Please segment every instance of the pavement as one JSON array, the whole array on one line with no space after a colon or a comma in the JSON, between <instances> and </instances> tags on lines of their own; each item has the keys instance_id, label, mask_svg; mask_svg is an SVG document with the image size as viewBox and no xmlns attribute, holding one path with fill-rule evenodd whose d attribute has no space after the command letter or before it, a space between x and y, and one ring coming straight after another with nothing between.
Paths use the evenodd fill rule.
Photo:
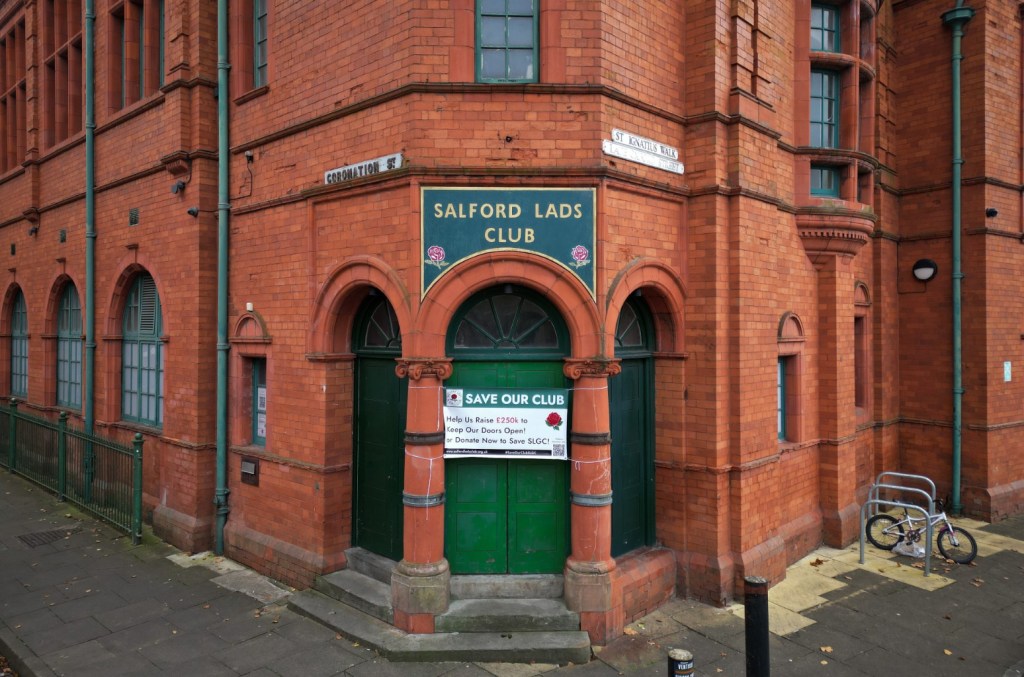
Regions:
<instances>
[{"instance_id":1,"label":"pavement","mask_svg":"<svg viewBox=\"0 0 1024 677\"><path fill-rule=\"evenodd\" d=\"M746 675L744 610L741 604L719 609L680 598L627 627L625 636L596 651L591 662L580 665L469 663L394 663L286 607L290 589L219 556L184 554L148 535L140 545L20 478L0 470L0 653L22 677L64 675L75 677L171 674L203 677L208 675L402 677L593 677L666 675L670 649L691 651L697 677ZM782 677L899 675L1024 677L1024 514L992 525L964 519L955 521L977 537L980 556L968 567L934 558L932 575L925 577L921 560L885 553L866 545L863 565L857 543L845 549L820 548L787 569L787 578L769 591L771 673Z\"/></svg>"}]
</instances>

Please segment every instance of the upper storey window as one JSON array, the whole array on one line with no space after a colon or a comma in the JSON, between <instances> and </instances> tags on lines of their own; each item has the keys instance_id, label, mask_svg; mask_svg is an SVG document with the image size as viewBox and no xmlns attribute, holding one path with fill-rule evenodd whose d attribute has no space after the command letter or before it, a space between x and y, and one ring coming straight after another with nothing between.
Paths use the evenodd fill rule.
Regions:
<instances>
[{"instance_id":1,"label":"upper storey window","mask_svg":"<svg viewBox=\"0 0 1024 677\"><path fill-rule=\"evenodd\" d=\"M0 34L0 110L7 114L0 117L0 172L5 172L21 165L26 156L26 102L27 98L26 81L27 70L26 57L25 19L21 19L7 26Z\"/></svg>"},{"instance_id":2,"label":"upper storey window","mask_svg":"<svg viewBox=\"0 0 1024 677\"><path fill-rule=\"evenodd\" d=\"M840 51L839 9L835 6L814 4L812 8L811 21L811 50L815 51L836 52Z\"/></svg>"},{"instance_id":3,"label":"upper storey window","mask_svg":"<svg viewBox=\"0 0 1024 677\"><path fill-rule=\"evenodd\" d=\"M536 82L538 71L538 23L537 0L477 0L477 79L481 82Z\"/></svg>"},{"instance_id":4,"label":"upper storey window","mask_svg":"<svg viewBox=\"0 0 1024 677\"><path fill-rule=\"evenodd\" d=\"M268 39L267 22L268 18L267 5L267 0L253 0L253 88L261 87L267 83L267 43Z\"/></svg>"},{"instance_id":5,"label":"upper storey window","mask_svg":"<svg viewBox=\"0 0 1024 677\"><path fill-rule=\"evenodd\" d=\"M838 72L827 70L811 70L810 113L810 145L818 147L837 147L839 138L839 106L840 76Z\"/></svg>"},{"instance_id":6,"label":"upper storey window","mask_svg":"<svg viewBox=\"0 0 1024 677\"><path fill-rule=\"evenodd\" d=\"M232 59L236 66L231 73L233 89L243 101L258 93L265 92L269 86L270 74L271 38L273 31L273 8L271 0L230 0L232 43L231 42Z\"/></svg>"},{"instance_id":7,"label":"upper storey window","mask_svg":"<svg viewBox=\"0 0 1024 677\"><path fill-rule=\"evenodd\" d=\"M44 101L43 136L46 146L57 144L82 131L83 74L82 47L82 0L45 0L42 4L42 44Z\"/></svg>"},{"instance_id":8,"label":"upper storey window","mask_svg":"<svg viewBox=\"0 0 1024 677\"><path fill-rule=\"evenodd\" d=\"M127 0L115 6L111 16L111 33L120 48L110 54L114 61L112 71L117 74L117 80L111 83L111 109L116 110L136 102L156 92L164 84L164 0Z\"/></svg>"}]
</instances>

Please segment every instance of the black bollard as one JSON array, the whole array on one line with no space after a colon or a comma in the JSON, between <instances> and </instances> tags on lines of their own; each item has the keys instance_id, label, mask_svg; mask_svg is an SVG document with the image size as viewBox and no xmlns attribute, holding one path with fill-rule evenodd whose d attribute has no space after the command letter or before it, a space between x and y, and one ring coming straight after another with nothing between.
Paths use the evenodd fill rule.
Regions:
<instances>
[{"instance_id":1,"label":"black bollard","mask_svg":"<svg viewBox=\"0 0 1024 677\"><path fill-rule=\"evenodd\" d=\"M668 655L668 677L689 677L694 674L693 659L691 652L680 649L671 649Z\"/></svg>"},{"instance_id":2,"label":"black bollard","mask_svg":"<svg viewBox=\"0 0 1024 677\"><path fill-rule=\"evenodd\" d=\"M770 677L768 597L768 581L760 577L745 577L745 636L747 677Z\"/></svg>"}]
</instances>

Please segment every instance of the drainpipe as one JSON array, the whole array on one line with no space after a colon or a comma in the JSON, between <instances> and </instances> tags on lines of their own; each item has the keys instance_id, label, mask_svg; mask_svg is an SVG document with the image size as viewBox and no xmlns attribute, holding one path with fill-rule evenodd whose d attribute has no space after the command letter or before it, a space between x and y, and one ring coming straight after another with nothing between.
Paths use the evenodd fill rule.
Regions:
<instances>
[{"instance_id":1,"label":"drainpipe","mask_svg":"<svg viewBox=\"0 0 1024 677\"><path fill-rule=\"evenodd\" d=\"M952 452L952 514L962 513L961 490L962 400L964 391L962 381L962 308L961 287L963 276L961 265L961 215L962 169L963 159L961 155L961 86L960 75L962 56L961 46L965 24L976 14L972 8L963 6L963 0L958 0L954 9L942 14L943 23L952 28L952 140L953 148L952 171L952 254L953 358L953 429Z\"/></svg>"},{"instance_id":2,"label":"drainpipe","mask_svg":"<svg viewBox=\"0 0 1024 677\"><path fill-rule=\"evenodd\" d=\"M227 339L228 271L229 183L228 86L228 29L227 0L217 0L218 81L217 92L218 118L218 262L217 313L217 381L216 424L216 484L215 495L216 513L215 554L222 555L224 551L224 527L228 516L227 459L227 353L229 346Z\"/></svg>"},{"instance_id":3,"label":"drainpipe","mask_svg":"<svg viewBox=\"0 0 1024 677\"><path fill-rule=\"evenodd\" d=\"M94 160L95 156L94 77L94 25L95 17L94 0L86 0L85 7L84 44L85 98L85 227L86 231L85 350L84 426L86 434L93 435L94 429L95 357L96 348L95 325L95 206L94 202L95 194Z\"/></svg>"}]
</instances>

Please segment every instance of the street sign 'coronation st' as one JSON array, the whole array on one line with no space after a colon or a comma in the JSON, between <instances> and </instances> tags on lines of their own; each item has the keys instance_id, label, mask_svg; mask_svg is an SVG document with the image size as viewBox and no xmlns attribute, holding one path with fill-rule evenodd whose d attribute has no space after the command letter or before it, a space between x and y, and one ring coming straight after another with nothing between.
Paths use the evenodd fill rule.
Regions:
<instances>
[{"instance_id":1,"label":"street sign 'coronation st'","mask_svg":"<svg viewBox=\"0 0 1024 677\"><path fill-rule=\"evenodd\" d=\"M422 291L423 295L439 278L448 273L462 261L488 251L519 250L540 254L567 269L584 284L593 296L595 287L594 265L596 194L593 188L576 189L554 188L500 188L424 187L421 194Z\"/></svg>"}]
</instances>

